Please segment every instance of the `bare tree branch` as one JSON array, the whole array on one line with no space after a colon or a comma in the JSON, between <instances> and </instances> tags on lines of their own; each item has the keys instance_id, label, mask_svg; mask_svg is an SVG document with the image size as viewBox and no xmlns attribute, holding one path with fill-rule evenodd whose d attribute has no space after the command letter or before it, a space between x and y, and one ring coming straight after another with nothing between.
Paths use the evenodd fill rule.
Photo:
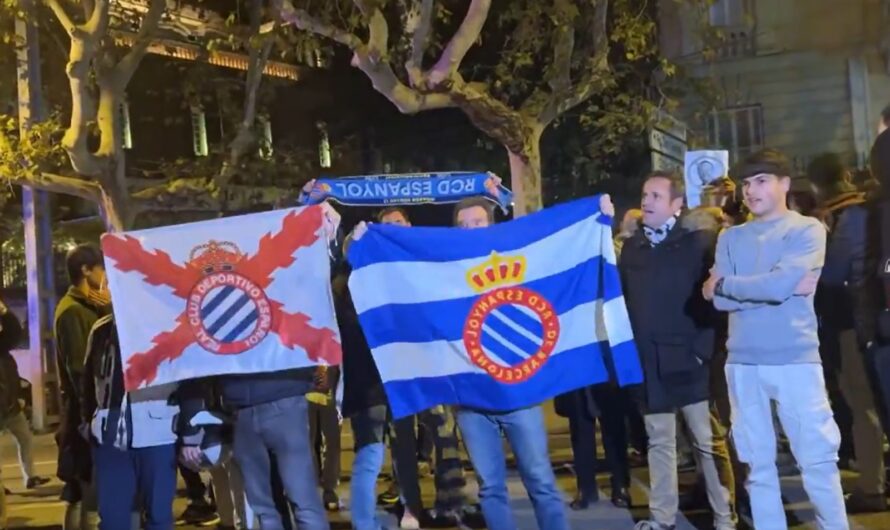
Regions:
<instances>
[{"instance_id":1,"label":"bare tree branch","mask_svg":"<svg viewBox=\"0 0 890 530\"><path fill-rule=\"evenodd\" d=\"M32 178L12 176L3 180L9 184L27 186L38 189L77 197L93 202L97 202L102 193L100 186L94 181L65 176L49 173L43 173Z\"/></svg>"},{"instance_id":2,"label":"bare tree branch","mask_svg":"<svg viewBox=\"0 0 890 530\"><path fill-rule=\"evenodd\" d=\"M411 53L405 65L411 87L420 87L423 83L423 60L432 26L433 0L413 0L413 5L406 17L405 25L406 32L411 34Z\"/></svg>"},{"instance_id":3,"label":"bare tree branch","mask_svg":"<svg viewBox=\"0 0 890 530\"><path fill-rule=\"evenodd\" d=\"M427 110L447 108L455 106L450 94L444 93L424 93L407 86L398 79L391 66L387 62L374 60L365 53L359 52L354 53L352 64L363 72L370 80L376 91L383 95L395 105L400 112L407 114L413 114Z\"/></svg>"},{"instance_id":4,"label":"bare tree branch","mask_svg":"<svg viewBox=\"0 0 890 530\"><path fill-rule=\"evenodd\" d=\"M294 25L298 28L333 40L354 50L364 45L359 37L347 31L321 21L311 16L304 10L294 8L290 0L275 0L276 6L283 21Z\"/></svg>"},{"instance_id":5,"label":"bare tree branch","mask_svg":"<svg viewBox=\"0 0 890 530\"><path fill-rule=\"evenodd\" d=\"M130 50L114 69L113 73L114 81L121 87L126 87L146 53L166 8L166 0L150 0L149 8L144 17L138 33Z\"/></svg>"},{"instance_id":6,"label":"bare tree branch","mask_svg":"<svg viewBox=\"0 0 890 530\"><path fill-rule=\"evenodd\" d=\"M108 27L109 19L109 0L96 0L94 4L94 8L92 13L89 17L84 25L82 26L90 38L94 40L104 35Z\"/></svg>"},{"instance_id":7,"label":"bare tree branch","mask_svg":"<svg viewBox=\"0 0 890 530\"><path fill-rule=\"evenodd\" d=\"M593 93L603 86L608 77L609 61L608 62L609 42L607 30L608 0L597 0L594 17L594 53L585 66L585 70L580 78L571 89L566 97L560 99L554 111L554 115L544 117L551 118L544 123L548 123L560 115L588 99Z\"/></svg>"},{"instance_id":8,"label":"bare tree branch","mask_svg":"<svg viewBox=\"0 0 890 530\"><path fill-rule=\"evenodd\" d=\"M254 143L255 137L255 127L257 112L257 97L264 70L275 40L269 36L258 47L255 42L251 42L253 38L258 37L262 26L262 2L256 1L251 6L250 17L251 35L248 43L249 51L248 66L245 82L245 97L242 118L236 136L229 145L229 158L224 164L216 180L217 187L226 188L236 172L242 158Z\"/></svg>"},{"instance_id":9,"label":"bare tree branch","mask_svg":"<svg viewBox=\"0 0 890 530\"><path fill-rule=\"evenodd\" d=\"M441 56L434 66L429 70L428 77L430 86L436 87L457 72L460 65L469 49L475 44L487 19L492 0L472 0L465 17L461 25L443 51Z\"/></svg>"},{"instance_id":10,"label":"bare tree branch","mask_svg":"<svg viewBox=\"0 0 890 530\"><path fill-rule=\"evenodd\" d=\"M548 84L554 93L560 93L569 89L571 85L571 68L572 56L575 45L575 21L576 17L572 12L575 6L567 0L554 0L555 16L558 25L555 30L553 49L553 61L550 68Z\"/></svg>"},{"instance_id":11,"label":"bare tree branch","mask_svg":"<svg viewBox=\"0 0 890 530\"><path fill-rule=\"evenodd\" d=\"M73 37L79 28L77 24L75 24L66 11L64 7L60 4L59 0L47 0L48 5L60 23L68 34Z\"/></svg>"},{"instance_id":12,"label":"bare tree branch","mask_svg":"<svg viewBox=\"0 0 890 530\"><path fill-rule=\"evenodd\" d=\"M375 9L369 18L368 25L369 36L367 46L368 54L376 60L381 61L388 60L388 47L389 29L385 17L379 9Z\"/></svg>"},{"instance_id":13,"label":"bare tree branch","mask_svg":"<svg viewBox=\"0 0 890 530\"><path fill-rule=\"evenodd\" d=\"M564 27L558 28L554 40L554 59L548 70L547 90L539 89L522 105L522 113L534 117L545 127L562 114L586 100L597 90L604 87L601 83L606 81L608 68L608 43L607 22L608 0L596 0L591 30L594 36L592 49L582 51L590 57L584 61L584 70L579 80L573 86L571 80L572 55L583 52L575 50L575 19L572 9L572 5L564 0L555 0L554 7Z\"/></svg>"},{"instance_id":14,"label":"bare tree branch","mask_svg":"<svg viewBox=\"0 0 890 530\"><path fill-rule=\"evenodd\" d=\"M527 117L511 108L491 94L484 83L465 83L458 73L457 78L447 89L455 105L463 111L478 129L484 131L511 151L518 154L523 152L525 145L525 139L529 138L534 124Z\"/></svg>"}]
</instances>

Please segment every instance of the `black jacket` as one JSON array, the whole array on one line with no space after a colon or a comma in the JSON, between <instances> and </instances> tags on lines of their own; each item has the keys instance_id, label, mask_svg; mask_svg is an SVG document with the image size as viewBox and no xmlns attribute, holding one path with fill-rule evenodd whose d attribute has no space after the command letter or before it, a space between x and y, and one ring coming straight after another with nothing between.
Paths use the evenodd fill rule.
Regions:
<instances>
[{"instance_id":1,"label":"black jacket","mask_svg":"<svg viewBox=\"0 0 890 530\"><path fill-rule=\"evenodd\" d=\"M715 330L718 324L718 312L701 296L701 288L713 263L717 234L710 230L692 230L682 217L663 242L652 248L641 230L625 243L619 264L626 303L645 375L645 402L647 413L667 412L683 406L709 399L709 362L715 352Z\"/></svg>"},{"instance_id":2,"label":"black jacket","mask_svg":"<svg viewBox=\"0 0 890 530\"><path fill-rule=\"evenodd\" d=\"M868 275L874 275L868 264L869 224L873 217L864 194L855 191L838 195L825 203L821 210L821 217L828 227L828 235L825 260L815 300L815 306L819 319L821 328L836 331L856 329L857 320L864 317L856 313L863 308L857 306L856 299L857 291L864 288ZM872 312L870 319L875 318Z\"/></svg>"},{"instance_id":3,"label":"black jacket","mask_svg":"<svg viewBox=\"0 0 890 530\"><path fill-rule=\"evenodd\" d=\"M23 334L23 329L21 323L12 311L7 311L7 313L0 317L0 354L0 417L10 417L21 411L21 406L19 402L19 397L21 388L20 377L15 359L11 354L11 350L17 345Z\"/></svg>"},{"instance_id":4,"label":"black jacket","mask_svg":"<svg viewBox=\"0 0 890 530\"><path fill-rule=\"evenodd\" d=\"M342 413L345 418L374 406L388 404L380 375L361 327L348 288L336 300L336 312L341 335L341 340L343 351L343 362L342 371L344 388L343 392Z\"/></svg>"}]
</instances>

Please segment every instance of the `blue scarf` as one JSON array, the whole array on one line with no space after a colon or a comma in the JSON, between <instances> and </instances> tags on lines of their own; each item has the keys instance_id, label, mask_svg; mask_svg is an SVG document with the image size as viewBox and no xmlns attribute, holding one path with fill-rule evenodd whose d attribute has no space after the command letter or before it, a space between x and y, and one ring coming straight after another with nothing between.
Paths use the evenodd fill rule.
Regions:
<instances>
[{"instance_id":1,"label":"blue scarf","mask_svg":"<svg viewBox=\"0 0 890 530\"><path fill-rule=\"evenodd\" d=\"M513 195L511 191L502 185L494 183L490 174L481 172L441 172L388 175L374 175L316 179L315 188L308 195L301 193L299 200L301 204L317 204L329 199L344 205L355 206L377 206L456 203L468 197L482 196L499 205L505 213L512 203Z\"/></svg>"}]
</instances>

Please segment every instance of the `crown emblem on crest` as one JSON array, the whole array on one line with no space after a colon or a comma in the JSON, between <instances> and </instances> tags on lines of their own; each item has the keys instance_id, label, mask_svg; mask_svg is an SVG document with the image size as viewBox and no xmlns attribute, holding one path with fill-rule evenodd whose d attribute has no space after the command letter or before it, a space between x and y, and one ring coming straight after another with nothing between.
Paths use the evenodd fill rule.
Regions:
<instances>
[{"instance_id":1,"label":"crown emblem on crest","mask_svg":"<svg viewBox=\"0 0 890 530\"><path fill-rule=\"evenodd\" d=\"M211 240L204 244L194 247L191 251L189 257L189 265L200 270L205 274L211 274L217 272L230 272L234 270L239 262L244 259L245 255L240 250L236 244L232 242Z\"/></svg>"},{"instance_id":2,"label":"crown emblem on crest","mask_svg":"<svg viewBox=\"0 0 890 530\"><path fill-rule=\"evenodd\" d=\"M499 286L522 284L526 269L526 259L522 256L502 256L493 251L489 259L468 271L466 277L468 284L477 292L483 292Z\"/></svg>"}]
</instances>

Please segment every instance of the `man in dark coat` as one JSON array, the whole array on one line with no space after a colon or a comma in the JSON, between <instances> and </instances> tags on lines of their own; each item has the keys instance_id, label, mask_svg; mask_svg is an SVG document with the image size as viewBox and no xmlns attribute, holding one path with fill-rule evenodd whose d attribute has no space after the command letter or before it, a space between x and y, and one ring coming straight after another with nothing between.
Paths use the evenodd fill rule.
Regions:
<instances>
[{"instance_id":1,"label":"man in dark coat","mask_svg":"<svg viewBox=\"0 0 890 530\"><path fill-rule=\"evenodd\" d=\"M717 314L701 296L701 287L713 263L716 233L708 230L692 230L684 224L682 212L684 193L682 180L669 173L655 172L645 181L642 195L643 225L641 230L625 243L619 264L626 301L645 375L643 404L649 443L648 457L651 487L650 504L651 520L646 528L653 530L667 530L675 526L679 500L677 478L676 433L676 413L681 412L693 436L718 530L734 529L736 519L733 508L733 480L724 430L710 407L709 362L714 352Z\"/></svg>"},{"instance_id":2,"label":"man in dark coat","mask_svg":"<svg viewBox=\"0 0 890 530\"><path fill-rule=\"evenodd\" d=\"M86 356L89 333L98 319L109 312L110 298L107 293L105 271L101 253L95 246L83 244L75 247L66 256L66 266L71 286L55 308L54 331L57 353L57 369L59 374L62 397L62 416L57 438L59 453L57 475L65 483L61 498L67 502L64 529L69 530L96 528L98 518L95 493L89 485L91 462L90 446L78 431L80 420L80 406L84 361Z\"/></svg>"},{"instance_id":3,"label":"man in dark coat","mask_svg":"<svg viewBox=\"0 0 890 530\"><path fill-rule=\"evenodd\" d=\"M887 509L884 484L883 436L871 381L872 371L868 367L864 347L868 337L860 337L856 327L857 316L856 290L861 289L868 275L874 274L867 264L868 228L872 209L864 194L854 187L849 174L839 155L828 153L815 158L809 165L807 174L817 193L820 203L819 216L828 229L825 261L815 298L815 307L819 324L820 351L827 380L835 378L843 399L849 407L852 420L852 432L841 432L851 438L860 472L855 488L847 500L847 513L879 512ZM866 318L873 318L876 313L872 308Z\"/></svg>"}]
</instances>

